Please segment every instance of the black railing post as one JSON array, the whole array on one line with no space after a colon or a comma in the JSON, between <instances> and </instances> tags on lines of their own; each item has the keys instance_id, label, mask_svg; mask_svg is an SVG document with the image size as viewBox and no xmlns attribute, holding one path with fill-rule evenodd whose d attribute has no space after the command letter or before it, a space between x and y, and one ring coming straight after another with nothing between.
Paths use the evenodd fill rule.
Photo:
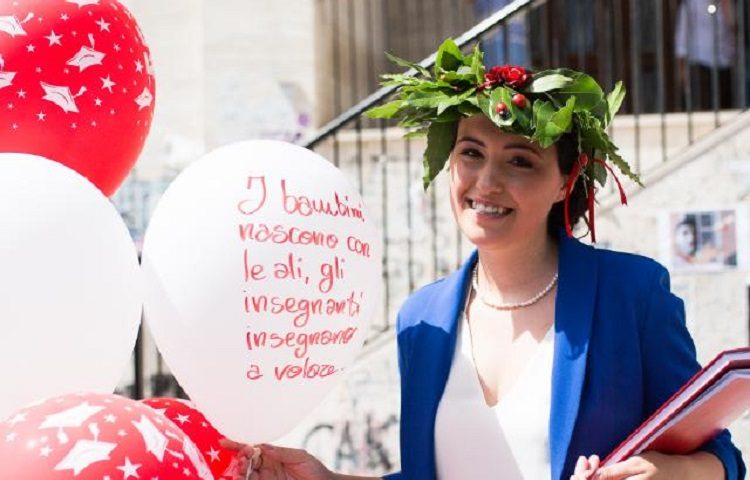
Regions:
<instances>
[{"instance_id":1,"label":"black railing post","mask_svg":"<svg viewBox=\"0 0 750 480\"><path fill-rule=\"evenodd\" d=\"M631 80L632 84L631 88L633 109L632 113L634 120L634 138L635 158L634 163L635 171L640 171L640 120L639 116L640 112L640 68L641 64L640 59L640 40L639 36L641 31L639 0L630 0L630 34L631 40L630 44L631 48Z\"/></svg>"},{"instance_id":2,"label":"black railing post","mask_svg":"<svg viewBox=\"0 0 750 480\"><path fill-rule=\"evenodd\" d=\"M750 86L750 79L748 79L747 71L746 30L748 9L747 8L747 0L738 0L737 5L736 19L737 21L737 40L736 45L737 53L737 83L738 87L737 104L741 110L748 109L748 104L747 93Z\"/></svg>"},{"instance_id":3,"label":"black railing post","mask_svg":"<svg viewBox=\"0 0 750 480\"><path fill-rule=\"evenodd\" d=\"M719 64L720 60L719 43L720 38L718 18L720 14L718 10L719 6L714 4L710 6L709 13L711 17L712 43L712 49L711 82L711 95L712 107L714 114L714 127L717 128L720 124L719 116L720 100ZM729 22L731 19L725 19L725 22Z\"/></svg>"},{"instance_id":4,"label":"black railing post","mask_svg":"<svg viewBox=\"0 0 750 480\"><path fill-rule=\"evenodd\" d=\"M657 66L657 93L658 111L660 116L661 142L661 152L662 162L666 162L667 158L667 130L666 119L665 64L664 41L664 31L663 26L664 20L664 16L663 12L664 8L663 0L655 0L656 17L655 15L657 37L656 38Z\"/></svg>"}]
</instances>

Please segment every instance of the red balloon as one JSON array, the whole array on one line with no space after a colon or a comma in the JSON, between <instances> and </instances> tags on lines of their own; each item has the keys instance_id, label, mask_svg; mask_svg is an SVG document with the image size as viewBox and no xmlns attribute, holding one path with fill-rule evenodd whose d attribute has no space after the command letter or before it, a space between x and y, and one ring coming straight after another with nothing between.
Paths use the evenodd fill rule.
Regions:
<instances>
[{"instance_id":1,"label":"red balloon","mask_svg":"<svg viewBox=\"0 0 750 480\"><path fill-rule=\"evenodd\" d=\"M141 32L130 12L116 0L4 0L0 5L0 151L35 154L63 163L89 179L107 196L111 195L125 178L140 154L152 120L154 103L155 85L150 54Z\"/></svg>"},{"instance_id":2,"label":"red balloon","mask_svg":"<svg viewBox=\"0 0 750 480\"><path fill-rule=\"evenodd\" d=\"M0 424L0 478L18 480L72 480L185 479L213 480L211 473L195 445L175 424L146 405L120 396L104 394L72 394L49 399L19 411Z\"/></svg>"},{"instance_id":3,"label":"red balloon","mask_svg":"<svg viewBox=\"0 0 750 480\"><path fill-rule=\"evenodd\" d=\"M218 443L223 437L196 407L193 403L184 400L171 398L149 398L141 401L157 411L162 413L177 425L198 447L216 480L232 480L238 472L238 465L235 452L224 449Z\"/></svg>"}]
</instances>

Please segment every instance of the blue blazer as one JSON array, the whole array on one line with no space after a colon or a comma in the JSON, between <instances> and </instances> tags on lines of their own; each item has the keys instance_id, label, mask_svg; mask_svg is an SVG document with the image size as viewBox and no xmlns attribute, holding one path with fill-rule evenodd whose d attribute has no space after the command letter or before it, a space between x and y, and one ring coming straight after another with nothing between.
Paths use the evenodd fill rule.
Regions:
<instances>
[{"instance_id":1,"label":"blue blazer","mask_svg":"<svg viewBox=\"0 0 750 480\"><path fill-rule=\"evenodd\" d=\"M592 248L563 235L560 240L559 261L559 282L557 290L549 440L552 480L569 479L578 456L596 454L603 458L690 378L700 367L696 360L695 347L685 325L683 301L670 293L668 272L655 261L639 256ZM476 251L458 271L421 289L408 298L399 314L397 324L402 397L401 408L401 472L390 475L390 479L432 480L436 478L434 427L436 413L449 373L457 335L457 322L464 304L471 270L477 258ZM701 447L721 458L729 480L745 478L745 468L740 452L732 444L728 431Z\"/></svg>"}]
</instances>

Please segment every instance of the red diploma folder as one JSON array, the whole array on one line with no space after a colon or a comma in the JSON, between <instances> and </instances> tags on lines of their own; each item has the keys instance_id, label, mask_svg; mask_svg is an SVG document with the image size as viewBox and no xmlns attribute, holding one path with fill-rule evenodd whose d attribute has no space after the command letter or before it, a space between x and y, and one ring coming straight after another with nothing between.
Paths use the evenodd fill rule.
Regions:
<instances>
[{"instance_id":1,"label":"red diploma folder","mask_svg":"<svg viewBox=\"0 0 750 480\"><path fill-rule=\"evenodd\" d=\"M701 445L712 438L750 408L750 348L743 348L723 352L696 374L679 390L642 424L603 461L604 466L616 463L647 450L652 450L673 454L686 454L695 450Z\"/></svg>"}]
</instances>

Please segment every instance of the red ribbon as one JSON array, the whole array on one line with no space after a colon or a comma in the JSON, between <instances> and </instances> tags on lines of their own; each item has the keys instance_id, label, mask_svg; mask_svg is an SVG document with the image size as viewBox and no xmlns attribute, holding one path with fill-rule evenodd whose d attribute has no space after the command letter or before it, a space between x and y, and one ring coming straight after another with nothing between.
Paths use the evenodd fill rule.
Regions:
<instances>
[{"instance_id":1,"label":"red ribbon","mask_svg":"<svg viewBox=\"0 0 750 480\"><path fill-rule=\"evenodd\" d=\"M627 205L627 198L624 190L619 179L611 167L602 160L600 159L595 159L594 162L600 164L609 171L612 175L616 183L619 190L621 203L623 205Z\"/></svg>"},{"instance_id":2,"label":"red ribbon","mask_svg":"<svg viewBox=\"0 0 750 480\"><path fill-rule=\"evenodd\" d=\"M589 162L589 159L586 153L580 153L578 161L574 165L567 180L566 187L566 193L564 201L564 216L566 233L569 238L573 236L569 215L569 202L572 191L576 181L581 172L585 169ZM589 185L587 198L588 206L588 223L591 234L592 242L596 243L595 228L595 190L593 182ZM618 188L622 205L627 205L627 197L619 179L611 167L600 159L594 159L593 162L599 164L609 171L614 179Z\"/></svg>"},{"instance_id":3,"label":"red ribbon","mask_svg":"<svg viewBox=\"0 0 750 480\"><path fill-rule=\"evenodd\" d=\"M566 192L564 200L564 217L566 233L569 237L573 238L572 228L569 216L569 200L576 181L583 168L587 166L589 159L586 153L580 153L578 160L574 165L568 177L566 185Z\"/></svg>"}]
</instances>

